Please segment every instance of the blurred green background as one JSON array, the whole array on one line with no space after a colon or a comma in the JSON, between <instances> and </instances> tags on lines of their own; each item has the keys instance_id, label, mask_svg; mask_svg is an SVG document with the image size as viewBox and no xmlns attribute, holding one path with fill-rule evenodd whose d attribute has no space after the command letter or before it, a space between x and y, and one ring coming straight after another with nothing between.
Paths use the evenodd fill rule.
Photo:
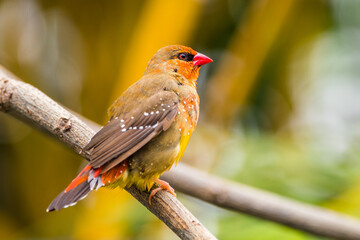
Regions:
<instances>
[{"instance_id":1,"label":"blurred green background","mask_svg":"<svg viewBox=\"0 0 360 240\"><path fill-rule=\"evenodd\" d=\"M360 159L359 155L360 127L360 0L290 0L285 1L267 0L172 0L92 1L1 0L0 5L0 63L25 81L35 86L63 105L100 124L107 123L106 109L128 86L140 78L151 56L161 47L172 44L187 45L213 58L214 62L203 68L198 81L198 90L201 97L201 110L200 123L191 140L184 159L187 163L219 176L280 194L290 198L331 209L360 218ZM85 161L51 137L37 131L5 114L0 113L0 239L178 239L167 227L124 191L101 189L74 207L49 214L44 211L54 197L70 183ZM178 198L220 239L267 240L273 239L302 240L323 239L270 222L217 208L190 197L178 194Z\"/></svg>"}]
</instances>

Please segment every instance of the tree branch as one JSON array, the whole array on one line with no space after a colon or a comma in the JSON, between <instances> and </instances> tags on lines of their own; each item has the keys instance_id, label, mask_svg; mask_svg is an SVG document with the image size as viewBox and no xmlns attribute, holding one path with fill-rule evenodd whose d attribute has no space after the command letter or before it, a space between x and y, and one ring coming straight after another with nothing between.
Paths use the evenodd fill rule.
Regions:
<instances>
[{"instance_id":1,"label":"tree branch","mask_svg":"<svg viewBox=\"0 0 360 240\"><path fill-rule=\"evenodd\" d=\"M220 179L187 166L181 163L178 167L163 175L162 178L170 182L175 189L221 207L245 213L273 221L318 235L335 239L350 240L360 239L360 222L351 218L329 210L301 203L270 193ZM81 150L87 143L93 135L94 131L72 114L61 107L38 90L30 85L17 80L8 72L0 66L0 110L7 112L19 118L30 122L32 126L39 127L57 137L85 157ZM152 206L147 204L148 193L139 191L134 187L126 190L132 195L165 223L180 237L184 239L215 239L181 204L172 195L165 191L159 192L152 200ZM92 128L97 128L97 125L92 124ZM85 118L78 116L88 122Z\"/></svg>"},{"instance_id":2,"label":"tree branch","mask_svg":"<svg viewBox=\"0 0 360 240\"><path fill-rule=\"evenodd\" d=\"M0 110L6 112L39 128L55 136L84 157L86 157L81 150L90 140L95 133L93 130L71 113L63 108L40 91L32 86L17 79L10 73L0 66ZM148 204L149 193L138 191L134 186L126 190L161 220L175 233L182 239L216 239L176 198L166 191L161 191L152 198L152 205Z\"/></svg>"},{"instance_id":3,"label":"tree branch","mask_svg":"<svg viewBox=\"0 0 360 240\"><path fill-rule=\"evenodd\" d=\"M187 166L185 164L181 164L175 169L162 175L162 179L168 181L176 190L223 208L245 213L276 222L317 235L335 239L348 240L360 239L360 222L354 219L330 210L302 203L271 193L267 192L244 185L224 180Z\"/></svg>"}]
</instances>

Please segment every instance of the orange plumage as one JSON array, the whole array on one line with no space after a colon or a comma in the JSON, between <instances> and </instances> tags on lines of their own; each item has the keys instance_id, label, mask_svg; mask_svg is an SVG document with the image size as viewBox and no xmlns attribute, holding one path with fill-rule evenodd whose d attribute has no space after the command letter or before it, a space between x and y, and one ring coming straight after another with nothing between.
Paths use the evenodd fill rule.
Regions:
<instances>
[{"instance_id":1,"label":"orange plumage","mask_svg":"<svg viewBox=\"0 0 360 240\"><path fill-rule=\"evenodd\" d=\"M86 197L89 192L102 186L115 187L128 187L134 184L141 190L150 190L155 183L160 186L151 191L149 201L158 190L165 189L175 195L174 191L169 184L159 179L160 175L165 171L169 170L174 163L178 163L182 157L191 135L197 124L199 113L199 99L196 89L196 83L201 66L213 60L187 47L174 45L160 49L150 61L142 78L126 90L113 104L109 109L110 120L92 139L83 150L89 152L89 163L63 192L59 194L49 206L48 211L56 210L73 205L78 201Z\"/></svg>"}]
</instances>

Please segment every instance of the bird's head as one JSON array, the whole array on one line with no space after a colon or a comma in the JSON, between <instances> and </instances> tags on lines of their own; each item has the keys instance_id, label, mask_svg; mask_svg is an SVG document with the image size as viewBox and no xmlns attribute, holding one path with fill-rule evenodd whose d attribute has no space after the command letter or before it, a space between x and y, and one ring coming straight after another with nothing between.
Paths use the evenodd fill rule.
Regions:
<instances>
[{"instance_id":1,"label":"bird's head","mask_svg":"<svg viewBox=\"0 0 360 240\"><path fill-rule=\"evenodd\" d=\"M150 61L147 68L145 73L150 73L163 72L170 73L173 75L188 81L194 84L198 78L199 70L201 66L206 64L212 62L213 60L206 56L202 54L197 52L189 47L178 45L171 45L160 49L153 57Z\"/></svg>"}]
</instances>

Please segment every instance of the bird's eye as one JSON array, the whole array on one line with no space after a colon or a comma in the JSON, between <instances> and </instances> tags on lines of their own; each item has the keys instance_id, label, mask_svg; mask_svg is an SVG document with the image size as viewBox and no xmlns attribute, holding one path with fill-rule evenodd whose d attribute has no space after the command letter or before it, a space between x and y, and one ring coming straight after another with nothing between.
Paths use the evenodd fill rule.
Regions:
<instances>
[{"instance_id":1,"label":"bird's eye","mask_svg":"<svg viewBox=\"0 0 360 240\"><path fill-rule=\"evenodd\" d=\"M188 61L188 62L193 60L194 55L190 54L191 53L181 52L183 53L179 53L177 57L179 57L177 58L184 61Z\"/></svg>"},{"instance_id":2,"label":"bird's eye","mask_svg":"<svg viewBox=\"0 0 360 240\"><path fill-rule=\"evenodd\" d=\"M179 59L182 60L187 60L188 56L188 54L184 53L180 53L178 56Z\"/></svg>"}]
</instances>

